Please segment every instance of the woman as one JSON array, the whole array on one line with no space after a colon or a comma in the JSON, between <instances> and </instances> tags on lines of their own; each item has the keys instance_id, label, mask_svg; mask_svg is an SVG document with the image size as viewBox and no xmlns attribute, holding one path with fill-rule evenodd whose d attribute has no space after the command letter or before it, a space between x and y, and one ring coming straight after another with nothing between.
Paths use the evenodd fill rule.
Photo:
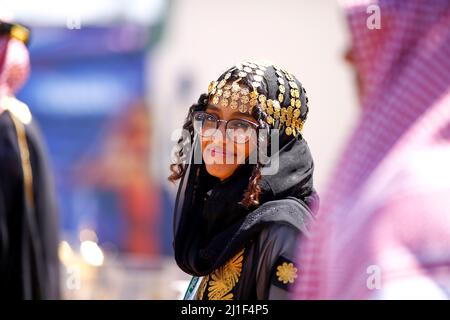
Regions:
<instances>
[{"instance_id":1,"label":"woman","mask_svg":"<svg viewBox=\"0 0 450 320\"><path fill-rule=\"evenodd\" d=\"M178 141L180 146L193 140L193 148L180 149L176 154L178 162L171 165L172 174L168 180L175 181L181 179L176 201L174 221L174 241L175 259L182 270L194 276L184 299L286 299L290 287L298 278L298 267L293 263L295 246L298 237L307 232L307 224L318 204L318 198L313 188L313 161L307 145L301 134L302 127L308 112L306 92L298 80L290 73L274 65L262 62L245 61L232 67L211 83L208 89L190 109L183 127L188 133ZM184 165L179 162L183 159L189 160Z\"/></svg>"}]
</instances>

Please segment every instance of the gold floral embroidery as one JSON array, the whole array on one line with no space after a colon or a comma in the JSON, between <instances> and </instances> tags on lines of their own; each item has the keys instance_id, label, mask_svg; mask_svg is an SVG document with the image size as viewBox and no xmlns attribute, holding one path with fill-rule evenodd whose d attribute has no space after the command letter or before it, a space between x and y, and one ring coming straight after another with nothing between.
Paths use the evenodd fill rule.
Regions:
<instances>
[{"instance_id":1,"label":"gold floral embroidery","mask_svg":"<svg viewBox=\"0 0 450 320\"><path fill-rule=\"evenodd\" d=\"M208 277L205 283L205 288L202 288L203 282L201 285L201 289L204 291L207 286L206 283L209 283L208 290L208 300L232 300L234 296L232 292L231 292L238 282L242 271L243 257L244 253L244 249L243 249L232 258L224 265L216 270L210 275ZM204 296L202 291L200 299Z\"/></svg>"},{"instance_id":2,"label":"gold floral embroidery","mask_svg":"<svg viewBox=\"0 0 450 320\"><path fill-rule=\"evenodd\" d=\"M294 267L293 263L288 263L284 262L283 264L278 266L277 269L276 275L278 276L279 281L284 283L285 284L289 283L293 283L297 277L297 268Z\"/></svg>"}]
</instances>

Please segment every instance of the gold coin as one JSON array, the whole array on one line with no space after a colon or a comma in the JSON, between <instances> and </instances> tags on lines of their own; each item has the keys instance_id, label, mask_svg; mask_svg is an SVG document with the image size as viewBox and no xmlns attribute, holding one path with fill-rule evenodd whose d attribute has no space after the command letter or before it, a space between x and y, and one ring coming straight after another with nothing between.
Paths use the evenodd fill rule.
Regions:
<instances>
[{"instance_id":1,"label":"gold coin","mask_svg":"<svg viewBox=\"0 0 450 320\"><path fill-rule=\"evenodd\" d=\"M249 102L249 97L245 95L243 96L241 96L241 101L244 105L245 104Z\"/></svg>"},{"instance_id":2,"label":"gold coin","mask_svg":"<svg viewBox=\"0 0 450 320\"><path fill-rule=\"evenodd\" d=\"M254 98L250 100L250 106L253 107L257 105L258 103L257 99L255 98Z\"/></svg>"},{"instance_id":3,"label":"gold coin","mask_svg":"<svg viewBox=\"0 0 450 320\"><path fill-rule=\"evenodd\" d=\"M284 85L279 85L279 91L284 94L286 89Z\"/></svg>"},{"instance_id":4,"label":"gold coin","mask_svg":"<svg viewBox=\"0 0 450 320\"><path fill-rule=\"evenodd\" d=\"M287 135L291 135L292 133L292 128L288 126L289 127L286 127L285 131Z\"/></svg>"},{"instance_id":5,"label":"gold coin","mask_svg":"<svg viewBox=\"0 0 450 320\"><path fill-rule=\"evenodd\" d=\"M231 73L229 72L225 75L224 79L227 80L231 77Z\"/></svg>"},{"instance_id":6,"label":"gold coin","mask_svg":"<svg viewBox=\"0 0 450 320\"><path fill-rule=\"evenodd\" d=\"M221 100L221 106L223 107L227 107L228 105L228 99L224 98Z\"/></svg>"},{"instance_id":7,"label":"gold coin","mask_svg":"<svg viewBox=\"0 0 450 320\"><path fill-rule=\"evenodd\" d=\"M268 117L267 115L266 122L269 124L273 124L274 120L270 115Z\"/></svg>"},{"instance_id":8,"label":"gold coin","mask_svg":"<svg viewBox=\"0 0 450 320\"><path fill-rule=\"evenodd\" d=\"M299 109L295 109L293 112L293 116L294 118L298 118L300 115L300 110Z\"/></svg>"},{"instance_id":9,"label":"gold coin","mask_svg":"<svg viewBox=\"0 0 450 320\"><path fill-rule=\"evenodd\" d=\"M295 105L298 109L299 108L301 107L301 100L299 99L297 99Z\"/></svg>"},{"instance_id":10,"label":"gold coin","mask_svg":"<svg viewBox=\"0 0 450 320\"><path fill-rule=\"evenodd\" d=\"M273 105L274 109L279 111L280 109L280 103L278 101L274 100L273 103Z\"/></svg>"},{"instance_id":11,"label":"gold coin","mask_svg":"<svg viewBox=\"0 0 450 320\"><path fill-rule=\"evenodd\" d=\"M252 91L250 94L250 98L255 99L258 97L258 94L256 90Z\"/></svg>"},{"instance_id":12,"label":"gold coin","mask_svg":"<svg viewBox=\"0 0 450 320\"><path fill-rule=\"evenodd\" d=\"M281 92L278 96L278 101L279 99L280 103L282 103L284 99L284 96Z\"/></svg>"},{"instance_id":13,"label":"gold coin","mask_svg":"<svg viewBox=\"0 0 450 320\"><path fill-rule=\"evenodd\" d=\"M247 111L247 106L245 104L241 104L239 107L239 111L242 113L246 113Z\"/></svg>"},{"instance_id":14,"label":"gold coin","mask_svg":"<svg viewBox=\"0 0 450 320\"><path fill-rule=\"evenodd\" d=\"M260 76L264 76L264 71L263 71L259 69L258 68L255 72L256 74Z\"/></svg>"},{"instance_id":15,"label":"gold coin","mask_svg":"<svg viewBox=\"0 0 450 320\"><path fill-rule=\"evenodd\" d=\"M214 105L217 105L219 101L219 98L216 94L213 98L213 100L212 100Z\"/></svg>"},{"instance_id":16,"label":"gold coin","mask_svg":"<svg viewBox=\"0 0 450 320\"><path fill-rule=\"evenodd\" d=\"M215 81L211 81L208 87L208 93L210 93L215 85L216 82Z\"/></svg>"},{"instance_id":17,"label":"gold coin","mask_svg":"<svg viewBox=\"0 0 450 320\"><path fill-rule=\"evenodd\" d=\"M225 90L223 93L223 97L225 98L229 98L231 95L231 91L229 90Z\"/></svg>"},{"instance_id":18,"label":"gold coin","mask_svg":"<svg viewBox=\"0 0 450 320\"><path fill-rule=\"evenodd\" d=\"M220 97L221 95L222 97L223 90L222 89L218 89L216 93L216 95Z\"/></svg>"},{"instance_id":19,"label":"gold coin","mask_svg":"<svg viewBox=\"0 0 450 320\"><path fill-rule=\"evenodd\" d=\"M235 83L233 83L232 86L232 91L234 92L238 92L240 91L240 87L239 84Z\"/></svg>"},{"instance_id":20,"label":"gold coin","mask_svg":"<svg viewBox=\"0 0 450 320\"><path fill-rule=\"evenodd\" d=\"M259 102L262 102L260 103L266 102L266 96L264 95L259 95L258 100L259 98Z\"/></svg>"},{"instance_id":21,"label":"gold coin","mask_svg":"<svg viewBox=\"0 0 450 320\"><path fill-rule=\"evenodd\" d=\"M245 68L244 66L244 71L248 73L252 73L253 71L250 67L246 66Z\"/></svg>"},{"instance_id":22,"label":"gold coin","mask_svg":"<svg viewBox=\"0 0 450 320\"><path fill-rule=\"evenodd\" d=\"M223 80L220 81L218 85L218 88L223 88L225 86L226 82L227 81L223 79Z\"/></svg>"},{"instance_id":23,"label":"gold coin","mask_svg":"<svg viewBox=\"0 0 450 320\"><path fill-rule=\"evenodd\" d=\"M265 104L265 100L264 102L260 102L261 109L265 112L267 107L266 102Z\"/></svg>"},{"instance_id":24,"label":"gold coin","mask_svg":"<svg viewBox=\"0 0 450 320\"><path fill-rule=\"evenodd\" d=\"M249 93L249 89L245 87L241 89L241 94L244 95L248 95Z\"/></svg>"},{"instance_id":25,"label":"gold coin","mask_svg":"<svg viewBox=\"0 0 450 320\"><path fill-rule=\"evenodd\" d=\"M259 82L263 81L263 77L259 75L254 75L253 78L255 81Z\"/></svg>"},{"instance_id":26,"label":"gold coin","mask_svg":"<svg viewBox=\"0 0 450 320\"><path fill-rule=\"evenodd\" d=\"M233 101L235 100L231 101L230 105L231 109L235 109L239 106L238 105L237 101Z\"/></svg>"},{"instance_id":27,"label":"gold coin","mask_svg":"<svg viewBox=\"0 0 450 320\"><path fill-rule=\"evenodd\" d=\"M262 84L260 82L254 81L253 80L252 85L255 89L256 88L260 86Z\"/></svg>"},{"instance_id":28,"label":"gold coin","mask_svg":"<svg viewBox=\"0 0 450 320\"><path fill-rule=\"evenodd\" d=\"M243 71L240 71L238 74L239 77L243 78L247 76L247 73Z\"/></svg>"}]
</instances>

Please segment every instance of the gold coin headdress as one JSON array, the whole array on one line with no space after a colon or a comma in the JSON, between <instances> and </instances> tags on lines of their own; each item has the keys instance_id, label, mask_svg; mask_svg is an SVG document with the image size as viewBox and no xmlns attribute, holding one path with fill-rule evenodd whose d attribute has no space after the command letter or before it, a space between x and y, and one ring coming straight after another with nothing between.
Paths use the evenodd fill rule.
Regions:
<instances>
[{"instance_id":1,"label":"gold coin headdress","mask_svg":"<svg viewBox=\"0 0 450 320\"><path fill-rule=\"evenodd\" d=\"M271 128L275 128L289 136L296 136L301 133L308 111L306 92L299 81L290 73L283 69L270 63L245 60L229 69L216 80L211 82L208 88L209 102L220 107L228 107L261 119Z\"/></svg>"}]
</instances>

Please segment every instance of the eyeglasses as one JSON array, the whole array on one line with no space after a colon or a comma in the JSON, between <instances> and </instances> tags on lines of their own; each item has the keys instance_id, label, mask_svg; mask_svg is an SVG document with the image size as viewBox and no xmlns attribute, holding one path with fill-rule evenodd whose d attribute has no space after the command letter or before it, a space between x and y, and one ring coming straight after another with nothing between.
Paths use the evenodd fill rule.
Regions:
<instances>
[{"instance_id":1,"label":"eyeglasses","mask_svg":"<svg viewBox=\"0 0 450 320\"><path fill-rule=\"evenodd\" d=\"M255 134L255 132L258 127L258 125L248 120L242 119L238 119L224 120L220 119L216 116L203 111L198 111L193 113L193 117L194 129L197 133L203 137L211 137L216 134L219 127L220 122L225 123L225 130L227 135L229 139L235 143L244 143L248 142L252 134Z\"/></svg>"},{"instance_id":2,"label":"eyeglasses","mask_svg":"<svg viewBox=\"0 0 450 320\"><path fill-rule=\"evenodd\" d=\"M26 27L20 24L10 23L0 21L0 35L3 36L9 36L13 38L17 39L21 41L26 45L28 45L30 34L30 30Z\"/></svg>"}]
</instances>

